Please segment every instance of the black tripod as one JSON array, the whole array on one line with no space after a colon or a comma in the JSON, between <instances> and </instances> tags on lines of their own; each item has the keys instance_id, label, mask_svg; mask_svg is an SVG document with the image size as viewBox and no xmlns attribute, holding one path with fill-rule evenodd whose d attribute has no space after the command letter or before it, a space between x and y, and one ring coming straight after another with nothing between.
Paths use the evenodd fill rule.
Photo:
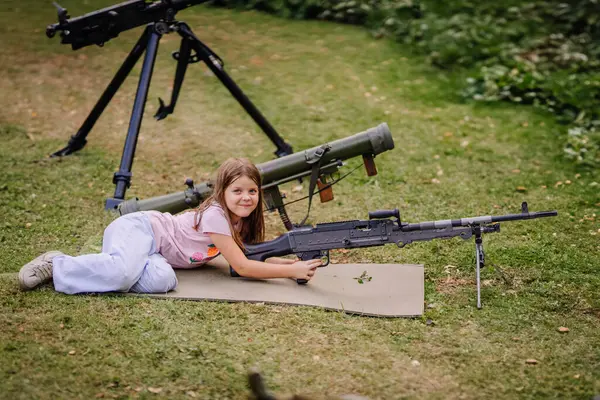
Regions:
<instances>
[{"instance_id":1,"label":"black tripod","mask_svg":"<svg viewBox=\"0 0 600 400\"><path fill-rule=\"evenodd\" d=\"M275 154L279 157L294 153L291 146L285 142L272 126L224 70L224 63L212 50L197 38L186 23L172 20L149 23L145 30L78 131L69 141L66 147L52 154L51 157L68 155L83 148L87 142L86 137L110 101L143 53L146 52L144 59L119 169L114 175L113 182L116 186L114 197L106 199L105 210L115 210L124 199L126 189L130 187L132 173L131 172L137 141L160 39L162 35L175 31L182 37L179 51L172 53L177 65L170 104L166 106L160 98L160 106L154 117L159 121L173 112L188 64L203 61L219 79L277 147Z\"/></svg>"}]
</instances>

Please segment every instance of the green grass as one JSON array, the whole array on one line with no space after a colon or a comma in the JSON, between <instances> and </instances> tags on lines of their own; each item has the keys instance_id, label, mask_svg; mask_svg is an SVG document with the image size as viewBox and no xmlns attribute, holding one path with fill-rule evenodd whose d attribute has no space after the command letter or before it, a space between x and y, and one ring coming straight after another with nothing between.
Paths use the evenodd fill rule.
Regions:
<instances>
[{"instance_id":1,"label":"green grass","mask_svg":"<svg viewBox=\"0 0 600 400\"><path fill-rule=\"evenodd\" d=\"M154 398L246 398L246 370L255 365L261 369L270 388L278 393L330 396L353 392L375 399L408 398L588 398L600 392L600 222L600 176L596 170L579 170L562 158L560 131L552 117L525 107L459 103L460 75L443 75L396 43L373 40L361 28L311 21L287 21L256 13L194 7L178 14L226 63L227 71L296 151L356 133L387 121L397 148L376 158L379 175L368 179L361 169L335 187L335 201L312 207L310 222L366 218L369 210L400 207L405 222L518 212L521 201L528 201L532 210L558 209L557 218L503 224L502 232L485 237L487 259L497 266L484 269L483 310L475 308L473 242L456 240L421 243L399 250L391 246L331 255L338 262L424 263L426 272L426 314L415 320L362 318L312 308L202 302L161 301L113 296L65 296L48 289L27 293L18 291L14 272L43 251L58 249L74 255L95 247L103 229L114 216L103 211L104 200L113 195L112 174L118 167L137 81L139 64L97 123L84 150L62 160L45 158L73 135L139 36L139 29L124 33L103 48L91 47L75 51L44 36L45 26L55 20L53 7L32 1L8 1L0 12L0 93L0 213L0 398ZM134 177L127 195L145 198L181 190L186 176L204 180L227 156L246 156L257 162L271 160L274 147L216 78L198 63L190 66L175 113L159 123L152 119L160 96L167 101L176 66L169 53L179 47L175 34L162 39L133 169ZM108 5L108 1L62 2L74 16ZM274 214L267 217L270 238L284 229ZM305 216L305 202L288 208L295 222ZM284 188L292 199L299 196L288 185ZM537 365L524 364L530 357L539 361ZM559 326L569 327L569 333L557 332ZM351 159L347 171L361 161Z\"/></svg>"}]
</instances>

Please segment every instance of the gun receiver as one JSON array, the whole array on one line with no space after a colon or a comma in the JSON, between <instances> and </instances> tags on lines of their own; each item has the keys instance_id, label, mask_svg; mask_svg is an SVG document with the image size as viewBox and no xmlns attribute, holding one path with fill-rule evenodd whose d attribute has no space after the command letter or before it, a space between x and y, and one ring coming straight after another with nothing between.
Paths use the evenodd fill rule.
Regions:
<instances>
[{"instance_id":1,"label":"gun receiver","mask_svg":"<svg viewBox=\"0 0 600 400\"><path fill-rule=\"evenodd\" d=\"M265 205L269 209L277 209L288 231L293 228L285 211L283 199L278 187L280 184L304 177L315 175L321 179L336 172L343 164L344 160L362 155L369 176L377 173L373 159L377 155L394 148L394 142L387 124L383 123L378 126L345 138L257 165L258 170L261 174ZM133 199L121 203L118 208L119 214L124 215L135 211L156 210L164 212L177 213L189 208L195 207L208 197L212 192L211 183L202 183L195 186L190 180L185 183L189 186L184 192L174 193L145 200Z\"/></svg>"},{"instance_id":2,"label":"gun receiver","mask_svg":"<svg viewBox=\"0 0 600 400\"><path fill-rule=\"evenodd\" d=\"M58 11L58 23L48 25L46 29L46 35L50 38L54 37L57 31L60 31L61 43L66 44L71 44L73 51L94 44L102 46L111 39L116 38L121 32L154 22L171 22L177 12L188 7L206 2L207 0L159 0L155 1L139 0L130 0L122 3L92 12L79 17L70 18L65 9L54 3Z\"/></svg>"},{"instance_id":3,"label":"gun receiver","mask_svg":"<svg viewBox=\"0 0 600 400\"><path fill-rule=\"evenodd\" d=\"M522 213L499 216L482 216L452 220L443 220L418 223L402 223L398 209L390 210L381 210L369 213L369 220L358 220L317 224L316 226L303 227L290 231L271 241L245 246L246 257L264 262L267 258L294 254L302 260L324 259L323 267L329 264L329 249L351 249L396 244L400 249L413 242L458 237L466 241L475 235L477 267L477 306L481 309L480 290L480 268L485 265L485 257L482 245L482 233L500 232L500 222L534 219L557 216L557 211L529 212L526 202L522 202ZM239 276L231 266L230 271L232 276ZM298 280L299 285L307 282Z\"/></svg>"}]
</instances>

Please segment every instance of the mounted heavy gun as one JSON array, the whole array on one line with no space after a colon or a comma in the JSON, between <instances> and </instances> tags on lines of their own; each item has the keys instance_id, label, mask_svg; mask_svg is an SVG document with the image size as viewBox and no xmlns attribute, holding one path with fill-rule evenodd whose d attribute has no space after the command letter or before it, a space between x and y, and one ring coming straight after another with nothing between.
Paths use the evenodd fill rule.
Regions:
<instances>
[{"instance_id":1,"label":"mounted heavy gun","mask_svg":"<svg viewBox=\"0 0 600 400\"><path fill-rule=\"evenodd\" d=\"M337 182L332 176L344 165L344 160L362 155L364 165L368 176L373 176L377 174L374 156L394 148L394 142L390 130L385 122L377 126L357 134L257 165L262 177L262 186L265 204L267 210L277 210L286 228L290 231L294 227L287 214L279 186L284 183L307 177L310 179L308 191L309 211L313 194L317 188L322 202L333 199L331 186ZM208 181L195 186L192 179L186 179L187 188L185 191L152 198L144 200L135 199L127 200L119 205L118 210L122 215L138 211L155 210L174 214L198 205L212 193L212 184ZM307 220L305 219L298 225L301 225Z\"/></svg>"},{"instance_id":2,"label":"mounted heavy gun","mask_svg":"<svg viewBox=\"0 0 600 400\"><path fill-rule=\"evenodd\" d=\"M245 254L249 259L264 261L268 258L294 254L302 260L324 259L323 266L329 265L329 251L333 249L352 249L396 244L400 249L413 242L460 237L463 241L475 236L476 257L477 308L481 308L480 283L480 270L485 264L485 254L483 248L483 234L500 232L500 222L525 220L557 216L557 211L530 212L525 201L521 206L521 213L498 216L481 216L448 220L431 221L416 223L405 223L401 221L399 210L381 210L369 213L369 219L317 224L316 226L299 227L270 241L252 245L245 245ZM235 277L241 276L230 266L231 275ZM305 280L298 280L298 284L305 284Z\"/></svg>"},{"instance_id":3,"label":"mounted heavy gun","mask_svg":"<svg viewBox=\"0 0 600 400\"><path fill-rule=\"evenodd\" d=\"M111 100L144 52L145 54L119 169L113 176L113 182L116 186L113 198L106 199L105 210L115 210L124 199L126 190L130 187L133 161L160 39L166 34L177 32L181 37L180 50L172 53L177 65L170 102L167 106L159 97L159 107L154 116L156 120L161 120L173 113L188 65L202 61L221 82L273 143L276 147L275 155L279 157L293 154L292 148L280 135L225 71L223 60L195 35L186 23L175 19L176 13L188 7L207 2L209 0L130 0L74 18L69 17L66 9L54 3L58 11L58 23L49 25L46 29L46 35L51 38L59 31L62 44L71 44L73 51L93 44L101 46L124 31L145 25L143 33L75 135L71 137L66 147L55 152L51 156L66 156L83 148L87 142L87 136Z\"/></svg>"}]
</instances>

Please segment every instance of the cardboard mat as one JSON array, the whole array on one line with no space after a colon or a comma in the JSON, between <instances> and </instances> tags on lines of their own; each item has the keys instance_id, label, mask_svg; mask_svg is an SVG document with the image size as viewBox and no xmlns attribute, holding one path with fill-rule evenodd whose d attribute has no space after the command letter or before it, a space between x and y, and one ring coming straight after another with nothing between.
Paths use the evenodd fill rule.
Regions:
<instances>
[{"instance_id":1,"label":"cardboard mat","mask_svg":"<svg viewBox=\"0 0 600 400\"><path fill-rule=\"evenodd\" d=\"M262 302L266 303L314 306L356 314L385 317L410 317L422 315L424 302L424 265L391 264L331 264L326 267L319 268L312 280L303 286L290 279L280 279L260 280L230 277L228 267L220 266L206 266L191 270L176 270L179 282L176 290L165 294L151 294L143 296L192 300L209 300L233 302ZM357 281L362 276L363 284Z\"/></svg>"}]
</instances>

